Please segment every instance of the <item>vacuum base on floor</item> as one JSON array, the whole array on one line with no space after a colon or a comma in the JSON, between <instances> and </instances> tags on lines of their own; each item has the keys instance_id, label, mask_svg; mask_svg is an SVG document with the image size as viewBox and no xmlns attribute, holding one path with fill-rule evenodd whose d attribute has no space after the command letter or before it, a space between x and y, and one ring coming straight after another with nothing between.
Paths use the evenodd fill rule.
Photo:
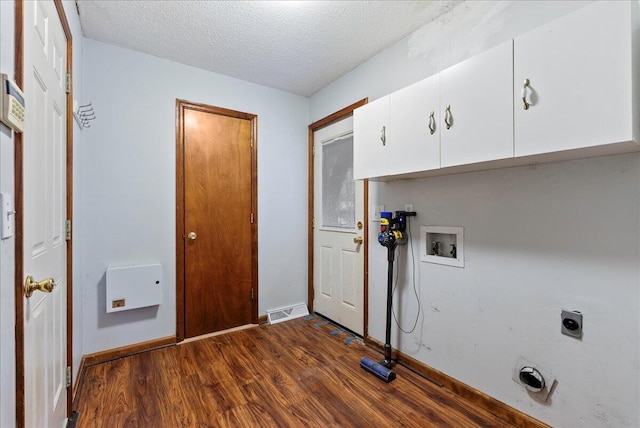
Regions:
<instances>
[{"instance_id":1,"label":"vacuum base on floor","mask_svg":"<svg viewBox=\"0 0 640 428\"><path fill-rule=\"evenodd\" d=\"M396 373L391 370L380 363L374 361L367 357L363 357L360 362L360 367L382 380L388 383L396 378Z\"/></svg>"}]
</instances>

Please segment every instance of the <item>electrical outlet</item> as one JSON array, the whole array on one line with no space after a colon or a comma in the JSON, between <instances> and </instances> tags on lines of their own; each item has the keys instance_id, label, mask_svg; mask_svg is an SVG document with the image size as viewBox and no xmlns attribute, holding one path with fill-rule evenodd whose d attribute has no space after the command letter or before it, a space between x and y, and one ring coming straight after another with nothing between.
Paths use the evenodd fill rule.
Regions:
<instances>
[{"instance_id":1,"label":"electrical outlet","mask_svg":"<svg viewBox=\"0 0 640 428\"><path fill-rule=\"evenodd\" d=\"M565 335L571 336L580 339L582 338L582 332L583 320L582 313L578 311L571 311L563 309L561 313L561 333Z\"/></svg>"},{"instance_id":2,"label":"electrical outlet","mask_svg":"<svg viewBox=\"0 0 640 428\"><path fill-rule=\"evenodd\" d=\"M379 222L380 220L380 216L381 212L384 212L386 206L382 205L374 205L371 214L371 221L375 222Z\"/></svg>"},{"instance_id":3,"label":"electrical outlet","mask_svg":"<svg viewBox=\"0 0 640 428\"><path fill-rule=\"evenodd\" d=\"M404 206L404 210L408 212L410 212L414 211L413 206L413 204L405 204Z\"/></svg>"}]
</instances>

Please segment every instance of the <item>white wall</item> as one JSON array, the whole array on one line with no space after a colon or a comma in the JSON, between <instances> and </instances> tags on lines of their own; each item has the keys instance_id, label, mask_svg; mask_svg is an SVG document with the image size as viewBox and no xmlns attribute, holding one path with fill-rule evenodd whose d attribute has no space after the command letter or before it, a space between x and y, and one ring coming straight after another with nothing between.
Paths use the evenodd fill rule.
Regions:
<instances>
[{"instance_id":1,"label":"white wall","mask_svg":"<svg viewBox=\"0 0 640 428\"><path fill-rule=\"evenodd\" d=\"M555 18L578 8L589 2L579 1L532 1L526 0L494 2L494 1L465 1L448 13L380 53L312 96L309 107L311 120L316 121L356 101L366 97L371 101L423 79L480 52L484 51L518 35L533 29Z\"/></svg>"},{"instance_id":2,"label":"white wall","mask_svg":"<svg viewBox=\"0 0 640 428\"><path fill-rule=\"evenodd\" d=\"M14 280L15 238L11 238L4 240L0 240L0 426L9 427L15 425L15 341ZM14 2L0 2L0 71L14 77ZM0 191L14 195L14 148L12 132L6 125L0 124Z\"/></svg>"},{"instance_id":3,"label":"white wall","mask_svg":"<svg viewBox=\"0 0 640 428\"><path fill-rule=\"evenodd\" d=\"M84 133L81 177L83 194L75 194L83 212L81 236L82 258L79 286L83 287L84 323L84 354L173 335L176 330L175 299L175 152L175 98L258 114L259 314L265 314L267 309L306 301L306 242L299 237L306 236L308 99L147 55L86 39L84 47L84 99L92 101L97 117ZM165 288L164 302L159 306L109 314L105 313L105 271L106 267L159 261L164 266Z\"/></svg>"},{"instance_id":4,"label":"white wall","mask_svg":"<svg viewBox=\"0 0 640 428\"><path fill-rule=\"evenodd\" d=\"M411 226L415 255L418 259L419 225L464 226L466 265L464 269L416 262L416 284L423 308L415 332L405 335L394 324L392 340L403 352L507 404L554 426L640 426L640 371L640 154L631 154L551 164L394 182L371 184L370 205L384 204L389 211L399 209L411 202L418 213ZM583 5L575 2L465 2L447 15L421 29L311 97L310 106L312 122L368 95L370 101L407 85ZM369 332L376 340L384 341L384 316L386 281L385 250L375 241L376 225L371 223L369 273ZM535 401L510 378L519 355L553 372L558 382L547 404ZM404 247L397 266L402 275L395 302L402 328L411 328L418 309L411 282L411 253ZM560 334L560 310L578 310L584 313L584 337L580 341Z\"/></svg>"}]
</instances>

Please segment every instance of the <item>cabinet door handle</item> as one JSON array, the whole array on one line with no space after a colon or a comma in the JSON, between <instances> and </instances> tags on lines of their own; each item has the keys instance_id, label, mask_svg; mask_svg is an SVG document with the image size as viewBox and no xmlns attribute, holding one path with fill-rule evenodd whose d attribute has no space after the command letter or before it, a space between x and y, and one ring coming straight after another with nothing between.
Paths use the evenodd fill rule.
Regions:
<instances>
[{"instance_id":1,"label":"cabinet door handle","mask_svg":"<svg viewBox=\"0 0 640 428\"><path fill-rule=\"evenodd\" d=\"M450 129L452 125L451 120L451 112L450 110L451 106L449 105L447 105L445 112L445 117L444 119L446 126L447 129Z\"/></svg>"},{"instance_id":2,"label":"cabinet door handle","mask_svg":"<svg viewBox=\"0 0 640 428\"><path fill-rule=\"evenodd\" d=\"M435 132L435 123L434 112L433 110L430 114L429 119L429 127L430 133L432 136Z\"/></svg>"},{"instance_id":3,"label":"cabinet door handle","mask_svg":"<svg viewBox=\"0 0 640 428\"><path fill-rule=\"evenodd\" d=\"M529 79L525 79L522 91L522 96L523 106L524 110L528 110L530 106L530 102L527 102L527 88L528 88L530 84L530 80Z\"/></svg>"},{"instance_id":4,"label":"cabinet door handle","mask_svg":"<svg viewBox=\"0 0 640 428\"><path fill-rule=\"evenodd\" d=\"M383 126L381 130L381 134L380 138L383 145L383 146L386 145L386 126Z\"/></svg>"}]
</instances>

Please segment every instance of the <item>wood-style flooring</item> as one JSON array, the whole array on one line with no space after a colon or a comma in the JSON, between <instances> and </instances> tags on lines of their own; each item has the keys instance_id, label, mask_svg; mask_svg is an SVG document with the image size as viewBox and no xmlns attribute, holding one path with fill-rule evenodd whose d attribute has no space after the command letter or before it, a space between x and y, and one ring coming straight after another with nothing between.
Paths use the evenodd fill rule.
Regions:
<instances>
[{"instance_id":1,"label":"wood-style flooring","mask_svg":"<svg viewBox=\"0 0 640 428\"><path fill-rule=\"evenodd\" d=\"M350 336L318 317L307 317L233 332L143 353L88 367L78 393L76 407L78 414L77 427L378 427L406 426L411 427L508 427L512 425L481 409L476 408L451 392L434 384L403 367L396 367L397 379L387 384L361 369L358 362L363 355L379 361L381 355L365 346L358 340L344 343Z\"/></svg>"}]
</instances>

